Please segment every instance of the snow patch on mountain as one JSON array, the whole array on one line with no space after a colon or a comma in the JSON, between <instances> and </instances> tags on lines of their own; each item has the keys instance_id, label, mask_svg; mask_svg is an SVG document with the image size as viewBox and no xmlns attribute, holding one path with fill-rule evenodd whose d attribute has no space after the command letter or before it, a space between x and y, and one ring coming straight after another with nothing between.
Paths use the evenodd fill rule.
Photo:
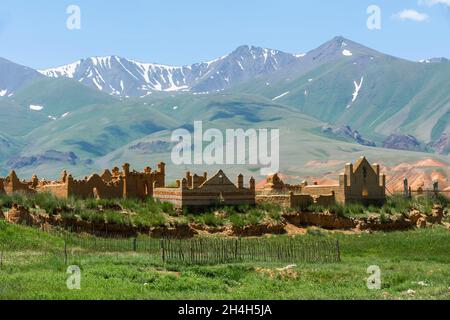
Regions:
<instances>
[{"instance_id":1,"label":"snow patch on mountain","mask_svg":"<svg viewBox=\"0 0 450 320\"><path fill-rule=\"evenodd\" d=\"M359 85L355 80L354 82L355 90L353 94L352 102L355 102L359 94L359 92L362 86L364 80L364 76L363 78L362 76Z\"/></svg>"},{"instance_id":2,"label":"snow patch on mountain","mask_svg":"<svg viewBox=\"0 0 450 320\"><path fill-rule=\"evenodd\" d=\"M210 61L204 62L208 67L227 58L230 55L224 55L224 56L214 59Z\"/></svg>"},{"instance_id":3,"label":"snow patch on mountain","mask_svg":"<svg viewBox=\"0 0 450 320\"><path fill-rule=\"evenodd\" d=\"M351 103L347 106L347 109L349 109L355 101L356 101L363 84L364 78L365 77L361 77L361 79L359 83L358 84L355 80L354 83L354 85L355 89L352 95L352 99Z\"/></svg>"},{"instance_id":4,"label":"snow patch on mountain","mask_svg":"<svg viewBox=\"0 0 450 320\"><path fill-rule=\"evenodd\" d=\"M290 92L288 91L278 96L273 98L272 101L275 101L282 98L283 97L289 94Z\"/></svg>"},{"instance_id":5,"label":"snow patch on mountain","mask_svg":"<svg viewBox=\"0 0 450 320\"><path fill-rule=\"evenodd\" d=\"M29 108L30 110L37 111L41 111L45 108L43 106L37 105L30 105Z\"/></svg>"},{"instance_id":6,"label":"snow patch on mountain","mask_svg":"<svg viewBox=\"0 0 450 320\"><path fill-rule=\"evenodd\" d=\"M353 53L349 50L346 49L342 51L342 53L343 55L348 57L353 55Z\"/></svg>"},{"instance_id":7,"label":"snow patch on mountain","mask_svg":"<svg viewBox=\"0 0 450 320\"><path fill-rule=\"evenodd\" d=\"M45 70L36 70L40 73L46 76L56 78L64 77L69 78L74 78L75 73L77 69L81 63L81 61L76 61L76 62L66 65L58 67Z\"/></svg>"},{"instance_id":8,"label":"snow patch on mountain","mask_svg":"<svg viewBox=\"0 0 450 320\"><path fill-rule=\"evenodd\" d=\"M7 95L8 91L9 90L4 89L6 90L0 90L0 97L3 97Z\"/></svg>"},{"instance_id":9,"label":"snow patch on mountain","mask_svg":"<svg viewBox=\"0 0 450 320\"><path fill-rule=\"evenodd\" d=\"M428 64L435 63L441 63L450 61L446 58L442 57L438 58L434 58L419 60L420 63Z\"/></svg>"}]
</instances>

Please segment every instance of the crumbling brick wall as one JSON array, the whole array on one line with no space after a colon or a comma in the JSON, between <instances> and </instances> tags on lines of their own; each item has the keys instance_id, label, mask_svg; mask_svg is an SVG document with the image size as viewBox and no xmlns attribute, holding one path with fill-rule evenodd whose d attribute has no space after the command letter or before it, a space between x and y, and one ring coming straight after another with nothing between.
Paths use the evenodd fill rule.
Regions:
<instances>
[{"instance_id":1,"label":"crumbling brick wall","mask_svg":"<svg viewBox=\"0 0 450 320\"><path fill-rule=\"evenodd\" d=\"M221 170L215 175L211 179L207 179L207 173L202 176L192 175L189 172L184 179L177 181L177 188L155 188L154 193L154 197L159 200L173 203L178 208L188 207L195 208L202 208L217 205L229 206L248 205L255 205L256 201L256 197L255 180L251 177L248 188L244 187L243 175L239 175L237 185L232 183Z\"/></svg>"},{"instance_id":2,"label":"crumbling brick wall","mask_svg":"<svg viewBox=\"0 0 450 320\"><path fill-rule=\"evenodd\" d=\"M11 171L11 173L4 179L3 179L1 184L3 191L2 193L7 193L5 194L11 195L17 193L35 193L35 191L32 187L32 184L30 180L30 182L24 181L20 181L15 172L16 171Z\"/></svg>"},{"instance_id":3,"label":"crumbling brick wall","mask_svg":"<svg viewBox=\"0 0 450 320\"><path fill-rule=\"evenodd\" d=\"M291 193L290 198L290 207L293 208L298 208L302 209L306 208L314 203L314 199L310 195L300 194L295 194Z\"/></svg>"},{"instance_id":4,"label":"crumbling brick wall","mask_svg":"<svg viewBox=\"0 0 450 320\"><path fill-rule=\"evenodd\" d=\"M157 172L148 167L144 169L144 172L130 171L130 164L123 164L123 172L116 168L111 171L105 170L102 175L94 174L81 180L76 180L65 171L62 172L60 180L48 182L44 180L40 181L35 175L30 181L22 182L21 183L13 171L6 179L2 179L2 183L0 190L10 194L21 192L31 193L38 192L48 192L58 197L65 198L71 197L83 199L92 198L106 199L123 198L143 198L153 196L153 191L154 187L165 187L165 163L159 163Z\"/></svg>"},{"instance_id":5,"label":"crumbling brick wall","mask_svg":"<svg viewBox=\"0 0 450 320\"><path fill-rule=\"evenodd\" d=\"M259 204L269 203L281 206L287 208L291 207L291 196L286 194L270 195L264 195L258 194L256 197L256 203Z\"/></svg>"}]
</instances>

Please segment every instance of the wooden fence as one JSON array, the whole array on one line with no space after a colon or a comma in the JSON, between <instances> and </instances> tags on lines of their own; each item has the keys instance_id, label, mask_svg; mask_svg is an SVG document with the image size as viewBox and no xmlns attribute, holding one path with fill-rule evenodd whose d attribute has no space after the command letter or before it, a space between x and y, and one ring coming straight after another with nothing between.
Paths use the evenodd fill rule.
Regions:
<instances>
[{"instance_id":1,"label":"wooden fence","mask_svg":"<svg viewBox=\"0 0 450 320\"><path fill-rule=\"evenodd\" d=\"M72 237L64 237L65 244L71 249L75 249L78 248L86 251L101 252L144 252L153 255L160 255L161 249L161 244L159 239L147 238L108 238L86 237L88 238Z\"/></svg>"},{"instance_id":2,"label":"wooden fence","mask_svg":"<svg viewBox=\"0 0 450 320\"><path fill-rule=\"evenodd\" d=\"M0 243L0 266L3 267L4 255L9 251L25 249L43 250L61 257L66 264L74 257L81 256L86 253L121 253L136 252L146 254L152 259L166 263L205 264L237 263L242 262L276 262L299 263L329 263L340 262L340 253L339 242L333 239L304 236L296 237L248 238L217 238L211 237L187 239L120 238L108 238L82 237L65 234L60 234L52 243L20 240L13 243Z\"/></svg>"},{"instance_id":3,"label":"wooden fence","mask_svg":"<svg viewBox=\"0 0 450 320\"><path fill-rule=\"evenodd\" d=\"M312 263L331 263L340 261L339 241L324 239L288 238L272 239L248 239L242 238L238 239L218 238L198 238L187 240L177 240L165 239L161 240L161 252L163 261L169 263L206 264L213 264L256 261L263 262Z\"/></svg>"}]
</instances>

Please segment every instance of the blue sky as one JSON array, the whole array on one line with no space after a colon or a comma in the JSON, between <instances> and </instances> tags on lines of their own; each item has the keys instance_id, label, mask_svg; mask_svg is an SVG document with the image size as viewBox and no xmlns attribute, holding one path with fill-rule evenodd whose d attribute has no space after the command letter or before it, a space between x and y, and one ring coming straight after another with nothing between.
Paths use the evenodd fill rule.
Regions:
<instances>
[{"instance_id":1,"label":"blue sky","mask_svg":"<svg viewBox=\"0 0 450 320\"><path fill-rule=\"evenodd\" d=\"M112 0L0 0L0 57L35 68L43 68L65 64L87 56L117 55L142 61L176 65L181 65L208 60L227 54L240 45L247 44L277 49L293 53L303 53L316 47L335 36L340 35L386 53L413 60L432 57L450 56L450 0L278 0L274 1L258 0L130 0L126 1ZM376 4L381 8L382 30L369 30L366 26L368 5ZM81 10L81 30L67 30L66 23L68 16L66 10L69 5L78 5Z\"/></svg>"}]
</instances>

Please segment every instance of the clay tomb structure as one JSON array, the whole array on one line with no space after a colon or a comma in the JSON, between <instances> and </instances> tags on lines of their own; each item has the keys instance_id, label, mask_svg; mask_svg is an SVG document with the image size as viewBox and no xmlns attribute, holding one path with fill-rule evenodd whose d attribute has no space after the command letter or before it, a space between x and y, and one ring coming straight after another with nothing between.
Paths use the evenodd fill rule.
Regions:
<instances>
[{"instance_id":1,"label":"clay tomb structure","mask_svg":"<svg viewBox=\"0 0 450 320\"><path fill-rule=\"evenodd\" d=\"M154 198L158 199L162 202L170 202L177 208L182 208L187 207L195 209L200 209L213 206L224 206L255 205L256 189L255 179L251 178L247 189L244 185L244 178L242 174L238 176L236 185L220 170L212 177L208 179L207 172L200 176L187 172L186 177L181 180L177 180L176 187L170 188L154 188Z\"/></svg>"},{"instance_id":2,"label":"clay tomb structure","mask_svg":"<svg viewBox=\"0 0 450 320\"><path fill-rule=\"evenodd\" d=\"M159 163L157 172L148 167L142 172L130 171L130 164L124 164L121 171L116 166L112 171L106 170L100 175L94 174L81 180L76 180L64 170L59 181L51 181L39 180L35 174L30 181L20 181L13 170L6 179L0 179L0 193L5 193L9 195L20 193L34 194L39 192L52 194L60 198L72 198L86 199L90 198L103 199L138 198L143 199L150 197L165 202L171 203L177 208L189 207L194 208L202 208L217 205L233 206L244 205L255 205L256 190L255 181L252 177L249 182L249 188L244 187L244 179L242 175L238 175L237 185L233 184L221 170L209 180L205 172L203 176L193 175L188 172L185 178L177 181L177 187L165 187L165 163Z\"/></svg>"},{"instance_id":3,"label":"clay tomb structure","mask_svg":"<svg viewBox=\"0 0 450 320\"><path fill-rule=\"evenodd\" d=\"M365 157L361 157L355 164L347 163L345 167L344 173L340 174L338 183L330 185L320 185L316 184L310 185L305 181L298 185L290 185L286 184L280 179L278 174L268 177L264 186L257 190L257 203L268 202L274 202L289 207L306 207L311 204L316 204L325 206L335 204L345 204L358 202L367 205L371 204L382 205L386 199L385 189L386 183L386 176L380 173L380 166L376 164L371 165Z\"/></svg>"},{"instance_id":4,"label":"clay tomb structure","mask_svg":"<svg viewBox=\"0 0 450 320\"><path fill-rule=\"evenodd\" d=\"M142 172L130 171L130 165L126 163L122 167L122 172L116 166L112 171L106 170L100 175L94 174L81 180L76 180L65 171L62 172L60 180L48 182L44 180L40 181L35 174L30 181L20 181L13 170L8 177L0 180L0 193L12 194L19 193L26 193L30 194L38 192L49 193L61 198L67 198L71 197L83 199L91 198L104 199L127 198L144 198L153 196L154 187L165 187L165 163L159 163L157 172L148 167Z\"/></svg>"}]
</instances>

